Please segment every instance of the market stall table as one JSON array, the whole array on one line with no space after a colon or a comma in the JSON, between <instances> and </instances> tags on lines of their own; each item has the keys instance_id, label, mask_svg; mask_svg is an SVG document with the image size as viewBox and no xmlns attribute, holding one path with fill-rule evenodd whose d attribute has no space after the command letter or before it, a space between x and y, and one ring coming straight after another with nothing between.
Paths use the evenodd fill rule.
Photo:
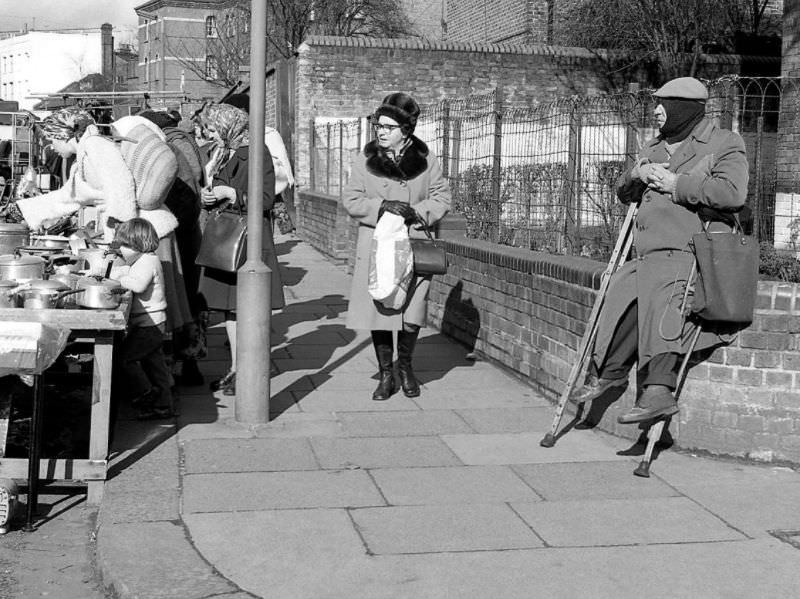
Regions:
<instances>
[{"instance_id":1,"label":"market stall table","mask_svg":"<svg viewBox=\"0 0 800 599\"><path fill-rule=\"evenodd\" d=\"M50 309L40 310L16 308L0 308L0 321L35 322L58 325L71 329L70 341L92 344L94 361L92 382L89 451L88 459L62 459L48 458L40 460L40 478L44 480L60 480L83 481L87 483L87 504L98 505L102 499L104 482L106 478L110 423L110 409L113 343L115 333L126 328L130 307L131 296L127 292L118 308L113 310L69 309ZM0 457L0 477L20 479L26 478L28 470L28 460L23 458L10 458Z\"/></svg>"}]
</instances>

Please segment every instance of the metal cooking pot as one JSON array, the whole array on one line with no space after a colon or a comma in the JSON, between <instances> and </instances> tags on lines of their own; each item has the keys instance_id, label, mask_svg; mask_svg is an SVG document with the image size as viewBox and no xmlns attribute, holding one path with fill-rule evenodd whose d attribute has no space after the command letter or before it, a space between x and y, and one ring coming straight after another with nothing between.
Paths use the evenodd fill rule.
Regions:
<instances>
[{"instance_id":1,"label":"metal cooking pot","mask_svg":"<svg viewBox=\"0 0 800 599\"><path fill-rule=\"evenodd\" d=\"M0 255L8 254L12 254L17 247L27 245L29 241L30 230L26 225L18 223L0 223Z\"/></svg>"},{"instance_id":2,"label":"metal cooking pot","mask_svg":"<svg viewBox=\"0 0 800 599\"><path fill-rule=\"evenodd\" d=\"M27 309L53 309L63 307L63 299L70 295L78 294L80 290L60 290L53 288L31 288L27 287L16 292L18 305Z\"/></svg>"},{"instance_id":3,"label":"metal cooking pot","mask_svg":"<svg viewBox=\"0 0 800 599\"><path fill-rule=\"evenodd\" d=\"M77 283L82 278L80 275L73 272L59 272L57 268L57 271L49 277L49 281L57 281L63 285L65 289L77 290ZM76 295L71 295L63 298L63 307L68 308L74 308L78 305Z\"/></svg>"},{"instance_id":4,"label":"metal cooking pot","mask_svg":"<svg viewBox=\"0 0 800 599\"><path fill-rule=\"evenodd\" d=\"M15 291L18 286L17 281L4 280L0 280L0 308L15 308L17 307Z\"/></svg>"},{"instance_id":5,"label":"metal cooking pot","mask_svg":"<svg viewBox=\"0 0 800 599\"><path fill-rule=\"evenodd\" d=\"M46 260L42 257L30 255L23 255L17 252L13 254L0 255L0 279L5 280L14 280L18 282L28 281L34 279L42 279L44 275Z\"/></svg>"},{"instance_id":6,"label":"metal cooking pot","mask_svg":"<svg viewBox=\"0 0 800 599\"><path fill-rule=\"evenodd\" d=\"M79 306L87 308L98 309L116 309L120 304L125 290L118 281L105 278L98 278L89 276L80 278L76 283L78 291L83 292L76 295L76 301Z\"/></svg>"}]
</instances>

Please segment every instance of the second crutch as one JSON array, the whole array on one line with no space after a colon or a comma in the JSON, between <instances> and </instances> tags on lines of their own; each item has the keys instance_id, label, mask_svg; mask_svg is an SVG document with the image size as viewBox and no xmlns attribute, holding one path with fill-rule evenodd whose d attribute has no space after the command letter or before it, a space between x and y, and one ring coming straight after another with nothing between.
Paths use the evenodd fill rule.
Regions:
<instances>
[{"instance_id":1,"label":"second crutch","mask_svg":"<svg viewBox=\"0 0 800 599\"><path fill-rule=\"evenodd\" d=\"M553 447L556 442L558 429L568 400L580 376L583 372L598 330L600 312L604 303L611 277L621 266L626 260L633 242L633 227L638 208L638 203L630 203L628 210L610 259L608 265L602 275L601 281L579 350L579 355L568 376L565 388L559 399L550 431L540 440L540 446L548 448Z\"/></svg>"}]
</instances>

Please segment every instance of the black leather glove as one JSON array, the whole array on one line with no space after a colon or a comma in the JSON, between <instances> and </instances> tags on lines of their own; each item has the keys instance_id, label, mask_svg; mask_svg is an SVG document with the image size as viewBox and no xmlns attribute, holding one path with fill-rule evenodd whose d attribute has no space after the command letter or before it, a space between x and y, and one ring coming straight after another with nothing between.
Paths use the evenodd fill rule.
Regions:
<instances>
[{"instance_id":1,"label":"black leather glove","mask_svg":"<svg viewBox=\"0 0 800 599\"><path fill-rule=\"evenodd\" d=\"M417 212L408 204L404 202L384 200L381 205L378 215L378 219L386 212L403 217L406 223L407 224L417 221Z\"/></svg>"}]
</instances>

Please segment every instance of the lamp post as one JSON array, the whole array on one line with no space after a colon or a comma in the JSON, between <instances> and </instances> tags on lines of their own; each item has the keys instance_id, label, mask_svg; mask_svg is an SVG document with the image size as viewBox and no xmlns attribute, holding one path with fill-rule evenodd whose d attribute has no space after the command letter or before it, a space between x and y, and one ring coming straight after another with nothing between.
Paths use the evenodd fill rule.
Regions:
<instances>
[{"instance_id":1,"label":"lamp post","mask_svg":"<svg viewBox=\"0 0 800 599\"><path fill-rule=\"evenodd\" d=\"M250 139L248 165L247 240L247 260L237 273L237 369L235 418L238 422L256 424L268 422L270 393L270 326L271 304L271 271L262 260L261 253L263 234L263 185L264 133L266 50L266 0L251 0L251 31L250 70L251 76L249 122Z\"/></svg>"}]
</instances>

